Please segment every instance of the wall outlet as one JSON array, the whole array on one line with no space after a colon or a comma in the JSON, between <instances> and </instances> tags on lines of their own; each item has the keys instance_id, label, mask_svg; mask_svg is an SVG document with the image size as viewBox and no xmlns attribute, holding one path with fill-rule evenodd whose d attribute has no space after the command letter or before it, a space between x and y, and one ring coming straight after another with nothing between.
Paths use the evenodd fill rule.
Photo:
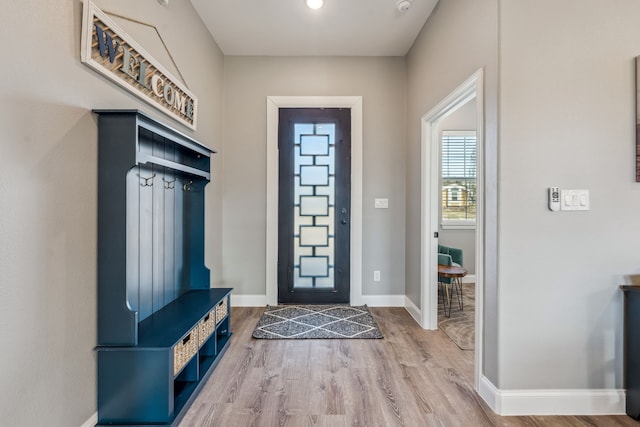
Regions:
<instances>
[{"instance_id":1,"label":"wall outlet","mask_svg":"<svg viewBox=\"0 0 640 427\"><path fill-rule=\"evenodd\" d=\"M381 272L379 270L375 270L373 273L373 280L377 282L379 282L381 279Z\"/></svg>"}]
</instances>

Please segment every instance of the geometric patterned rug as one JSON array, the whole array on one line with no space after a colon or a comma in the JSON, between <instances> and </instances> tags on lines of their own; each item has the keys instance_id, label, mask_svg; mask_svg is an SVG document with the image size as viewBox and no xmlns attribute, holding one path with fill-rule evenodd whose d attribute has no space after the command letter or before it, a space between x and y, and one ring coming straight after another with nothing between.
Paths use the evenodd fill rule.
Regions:
<instances>
[{"instance_id":1,"label":"geometric patterned rug","mask_svg":"<svg viewBox=\"0 0 640 427\"><path fill-rule=\"evenodd\" d=\"M281 306L267 306L253 333L253 338L264 339L377 339L384 338L377 324L366 306L332 305L285 305Z\"/></svg>"}]
</instances>

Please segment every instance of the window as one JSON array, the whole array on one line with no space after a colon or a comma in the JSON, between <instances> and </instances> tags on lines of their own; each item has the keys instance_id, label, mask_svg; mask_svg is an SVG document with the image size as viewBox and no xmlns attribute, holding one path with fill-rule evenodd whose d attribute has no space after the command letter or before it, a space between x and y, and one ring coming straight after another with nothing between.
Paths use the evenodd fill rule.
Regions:
<instances>
[{"instance_id":1,"label":"window","mask_svg":"<svg viewBox=\"0 0 640 427\"><path fill-rule=\"evenodd\" d=\"M476 217L476 131L443 131L441 141L441 174L442 182L441 187L442 195L441 218L443 228L470 228L475 227Z\"/></svg>"}]
</instances>

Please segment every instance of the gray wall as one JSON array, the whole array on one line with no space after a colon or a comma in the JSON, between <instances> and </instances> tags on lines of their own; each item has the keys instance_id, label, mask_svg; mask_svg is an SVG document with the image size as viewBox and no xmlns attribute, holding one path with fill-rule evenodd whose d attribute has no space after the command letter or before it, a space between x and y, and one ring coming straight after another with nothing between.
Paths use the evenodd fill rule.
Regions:
<instances>
[{"instance_id":1,"label":"gray wall","mask_svg":"<svg viewBox=\"0 0 640 427\"><path fill-rule=\"evenodd\" d=\"M476 229L463 229L441 228L442 215L440 218L439 237L438 242L443 245L463 249L463 254L464 266L470 275L475 275L476 271L475 267L476 245ZM475 99L468 102L450 115L440 121L440 131L471 131L476 130L476 119L477 121ZM440 197L440 206L442 201ZM442 208L439 212L442 213Z\"/></svg>"},{"instance_id":2,"label":"gray wall","mask_svg":"<svg viewBox=\"0 0 640 427\"><path fill-rule=\"evenodd\" d=\"M419 118L477 68L485 67L486 182L484 348L484 375L500 389L622 389L622 295L617 287L640 269L640 259L635 247L640 235L636 212L640 207L640 190L635 180L635 88L634 59L638 52L640 4L631 0L619 0L614 7L595 1L500 1L442 1L407 57L407 295L415 302L419 302L419 241L414 231L419 228L419 162ZM551 213L547 207L547 187L590 189L591 211ZM500 61L500 86L498 91L497 57ZM496 123L498 102L500 106L500 124Z\"/></svg>"},{"instance_id":3,"label":"gray wall","mask_svg":"<svg viewBox=\"0 0 640 427\"><path fill-rule=\"evenodd\" d=\"M3 349L0 353L0 424L10 426L80 426L96 412L96 323L97 135L96 117L89 111L94 108L139 108L175 127L180 126L80 63L80 33L82 4L78 1L53 0L48 2L23 2L1 1L3 14L0 37L3 42L3 67L0 90L0 340ZM195 133L182 129L215 149L221 141L222 55L188 1L174 1L166 8L154 1L136 2L113 0L96 2L102 9L157 26L187 83L200 100L199 129ZM214 183L208 188L207 259L215 277L220 264L220 160L214 160ZM120 20L124 29L151 53L165 61L167 56L153 30Z\"/></svg>"},{"instance_id":4,"label":"gray wall","mask_svg":"<svg viewBox=\"0 0 640 427\"><path fill-rule=\"evenodd\" d=\"M265 178L265 98L269 95L362 95L364 99L364 294L372 295L405 293L416 305L420 305L420 117L480 67L485 69L486 194L485 240L484 373L499 389L590 389L622 387L622 299L618 287L629 274L640 274L640 259L635 247L640 235L636 212L640 209L640 188L634 181L635 84L633 59L639 52L640 28L635 23L640 7L636 0L617 0L615 7L593 0L537 1L455 0L441 1L406 58L224 58L187 1L175 1L165 8L155 2L97 1L103 9L156 25L187 82L200 99L199 130L191 134L221 152L213 160L213 181L207 190L207 264L212 268L213 284L232 284L240 294L264 294ZM0 353L0 418L5 425L79 426L95 412L96 274L96 121L91 108L139 108L174 126L180 126L79 63L81 2L55 0L43 3L3 1L0 34L7 63L0 82L0 339L6 349ZM546 188L553 185L591 190L591 211L550 213L546 207ZM154 56L167 58L153 32L119 21ZM390 197L390 210L373 210L374 197ZM382 282L371 281L374 268L383 271ZM498 102L502 121L497 124Z\"/></svg>"},{"instance_id":5,"label":"gray wall","mask_svg":"<svg viewBox=\"0 0 640 427\"><path fill-rule=\"evenodd\" d=\"M457 87L479 69L484 67L485 111L485 234L484 295L485 299L484 316L484 375L496 384L498 374L497 273L497 231L496 227L497 215L497 152L498 38L498 0L479 0L471 2L464 0L448 0L439 2L407 56L407 146L406 157L407 161L406 184L407 197L406 295L416 306L420 307L420 202L421 118Z\"/></svg>"},{"instance_id":6,"label":"gray wall","mask_svg":"<svg viewBox=\"0 0 640 427\"><path fill-rule=\"evenodd\" d=\"M593 0L501 1L500 174L500 239L499 243L500 289L499 331L500 389L540 389L553 388L576 389L623 388L622 373L622 295L618 287L626 281L625 275L638 274L640 267L639 239L640 184L635 182L635 86L634 59L640 52L640 3L633 0L618 0L609 4ZM551 213L547 207L547 189L551 187L590 189L591 211Z\"/></svg>"},{"instance_id":7,"label":"gray wall","mask_svg":"<svg viewBox=\"0 0 640 427\"><path fill-rule=\"evenodd\" d=\"M405 216L404 177L404 110L405 60L400 57L377 58L315 57L240 57L226 56L225 60L224 199L223 263L225 284L233 287L236 295L265 295L266 171L266 96L363 96L363 102L363 275L363 295L404 295L404 220ZM389 210L373 209L375 197L389 197ZM381 282L373 282L373 270L381 270Z\"/></svg>"}]
</instances>

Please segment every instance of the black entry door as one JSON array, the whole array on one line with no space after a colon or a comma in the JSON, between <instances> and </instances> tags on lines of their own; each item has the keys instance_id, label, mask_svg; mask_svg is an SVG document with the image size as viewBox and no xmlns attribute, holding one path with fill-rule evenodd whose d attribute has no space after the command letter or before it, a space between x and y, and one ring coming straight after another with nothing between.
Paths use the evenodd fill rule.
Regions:
<instances>
[{"instance_id":1,"label":"black entry door","mask_svg":"<svg viewBox=\"0 0 640 427\"><path fill-rule=\"evenodd\" d=\"M332 108L280 108L279 113L279 219L278 242L278 303L349 303L350 291L350 230L351 140L350 109Z\"/></svg>"}]
</instances>

